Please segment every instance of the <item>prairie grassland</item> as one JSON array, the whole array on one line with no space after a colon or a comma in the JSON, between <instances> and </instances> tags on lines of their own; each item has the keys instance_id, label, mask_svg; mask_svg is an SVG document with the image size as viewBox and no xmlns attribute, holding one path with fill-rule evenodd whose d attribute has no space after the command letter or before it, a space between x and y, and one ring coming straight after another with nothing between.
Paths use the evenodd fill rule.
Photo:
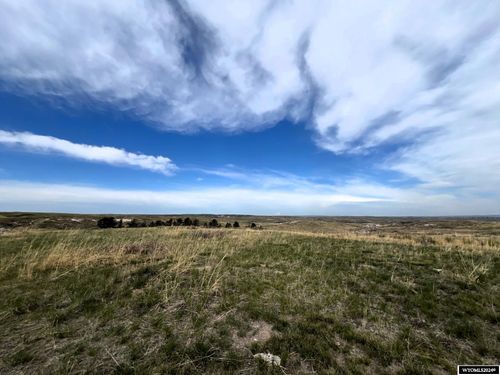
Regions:
<instances>
[{"instance_id":1,"label":"prairie grassland","mask_svg":"<svg viewBox=\"0 0 500 375\"><path fill-rule=\"evenodd\" d=\"M373 373L402 374L453 373L458 363L499 363L500 241L497 232L420 230L407 231L352 229L343 227L335 231L312 230L285 223L270 230L173 228L168 227L101 230L84 229L68 230L13 230L0 235L0 373L132 373L212 374L229 373L324 374ZM269 352L281 357L281 367L268 367L252 357L258 352Z\"/></svg>"}]
</instances>

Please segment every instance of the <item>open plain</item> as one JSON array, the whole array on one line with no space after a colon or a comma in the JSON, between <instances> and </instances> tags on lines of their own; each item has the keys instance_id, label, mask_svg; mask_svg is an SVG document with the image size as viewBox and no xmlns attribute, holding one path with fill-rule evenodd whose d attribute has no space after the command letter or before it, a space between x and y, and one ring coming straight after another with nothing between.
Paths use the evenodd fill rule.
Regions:
<instances>
[{"instance_id":1,"label":"open plain","mask_svg":"<svg viewBox=\"0 0 500 375\"><path fill-rule=\"evenodd\" d=\"M197 216L201 223L214 217L221 223L240 221L241 228L157 227L98 229L96 225L97 216L76 215L3 213L0 217L0 371L7 374L57 373L66 374L99 373L251 374L256 373L314 374L380 373L393 374L438 374L455 373L457 363L498 363L500 358L500 222L495 218L364 218ZM254 356L259 353L269 353L279 357L279 365L270 365ZM173 217L144 216L139 219L146 221ZM248 228L253 221L257 229Z\"/></svg>"}]
</instances>

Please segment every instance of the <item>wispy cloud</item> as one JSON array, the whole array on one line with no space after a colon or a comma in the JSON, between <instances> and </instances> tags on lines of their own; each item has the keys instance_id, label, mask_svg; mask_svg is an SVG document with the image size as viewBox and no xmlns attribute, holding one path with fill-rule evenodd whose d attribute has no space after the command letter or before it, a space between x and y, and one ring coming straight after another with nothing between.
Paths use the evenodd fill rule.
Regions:
<instances>
[{"instance_id":1,"label":"wispy cloud","mask_svg":"<svg viewBox=\"0 0 500 375\"><path fill-rule=\"evenodd\" d=\"M311 189L320 190L330 190L334 188L334 184L318 183L319 178L299 176L295 174L283 171L271 170L251 170L237 167L233 165L227 165L223 168L205 169L193 169L196 171L209 175L220 177L250 186L268 189L278 188L298 191ZM325 178L320 179L325 181Z\"/></svg>"},{"instance_id":2,"label":"wispy cloud","mask_svg":"<svg viewBox=\"0 0 500 375\"><path fill-rule=\"evenodd\" d=\"M77 159L93 162L102 163L119 166L129 166L169 175L173 173L176 169L175 165L169 158L161 156L153 156L134 153L113 147L82 144L75 143L65 140L49 136L39 135L26 132L12 132L0 130L0 144L21 147L25 150L31 152L35 152L54 153Z\"/></svg>"},{"instance_id":3,"label":"wispy cloud","mask_svg":"<svg viewBox=\"0 0 500 375\"><path fill-rule=\"evenodd\" d=\"M0 210L10 210L13 206L18 210L80 211L87 212L147 212L164 213L187 212L236 213L272 214L283 212L292 214L331 213L335 211L335 206L340 204L378 202L383 199L359 195L355 195L327 192L317 192L311 191L307 194L287 191L244 188L202 188L194 190L175 190L161 191L139 190L120 190L60 184L42 184L0 180Z\"/></svg>"},{"instance_id":4,"label":"wispy cloud","mask_svg":"<svg viewBox=\"0 0 500 375\"><path fill-rule=\"evenodd\" d=\"M239 188L235 187L221 188L207 188L159 191L114 189L62 184L29 183L20 181L0 180L0 211L12 210L105 213L218 213L261 214L274 215L279 213L294 215L347 215L351 214L374 215L442 215L467 214L491 214L500 211L499 203L493 204L487 199L474 198L461 200L447 194L431 194L427 191L399 189L370 184L356 183L348 184L331 191L320 191L312 189L299 192L279 189Z\"/></svg>"},{"instance_id":5,"label":"wispy cloud","mask_svg":"<svg viewBox=\"0 0 500 375\"><path fill-rule=\"evenodd\" d=\"M0 32L4 42L0 44L0 78L5 89L31 94L44 94L77 104L89 96L93 101L112 105L156 124L163 129L190 132L200 129L238 131L268 126L283 118L307 122L315 132L318 146L337 153L367 152L387 144L408 145L398 153L399 161L386 162L386 167L402 172L427 184L459 188L464 184L479 191L492 180L490 171L498 169L498 128L500 88L500 23L500 3L496 1L402 0L397 3L354 1L310 0L278 2L271 0L226 1L222 0L150 1L130 0L96 1L73 0L63 3L53 0L0 1Z\"/></svg>"}]
</instances>

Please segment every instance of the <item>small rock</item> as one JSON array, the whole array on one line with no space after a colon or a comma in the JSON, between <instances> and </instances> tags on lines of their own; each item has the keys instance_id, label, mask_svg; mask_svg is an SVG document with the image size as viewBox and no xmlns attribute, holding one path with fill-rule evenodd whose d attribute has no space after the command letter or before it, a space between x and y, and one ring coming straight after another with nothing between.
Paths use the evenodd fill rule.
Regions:
<instances>
[{"instance_id":1,"label":"small rock","mask_svg":"<svg viewBox=\"0 0 500 375\"><path fill-rule=\"evenodd\" d=\"M263 360L267 365L272 366L281 366L281 358L278 356L274 355L270 353L258 353L253 356L254 358L259 359L259 358Z\"/></svg>"}]
</instances>

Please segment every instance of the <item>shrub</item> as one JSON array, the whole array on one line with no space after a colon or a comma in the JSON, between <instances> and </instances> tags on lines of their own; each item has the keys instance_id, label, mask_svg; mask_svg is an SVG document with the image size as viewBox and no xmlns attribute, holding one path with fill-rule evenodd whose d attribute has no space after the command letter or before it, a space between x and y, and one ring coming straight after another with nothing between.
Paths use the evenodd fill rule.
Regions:
<instances>
[{"instance_id":1,"label":"shrub","mask_svg":"<svg viewBox=\"0 0 500 375\"><path fill-rule=\"evenodd\" d=\"M219 225L218 221L216 219L212 219L209 223L208 226L211 227L218 227Z\"/></svg>"},{"instance_id":2,"label":"shrub","mask_svg":"<svg viewBox=\"0 0 500 375\"><path fill-rule=\"evenodd\" d=\"M232 228L232 227L231 223L227 222L229 223L226 223L225 228Z\"/></svg>"},{"instance_id":3,"label":"shrub","mask_svg":"<svg viewBox=\"0 0 500 375\"><path fill-rule=\"evenodd\" d=\"M198 219L194 219L192 223L193 226L198 226L200 225L200 221Z\"/></svg>"},{"instance_id":4,"label":"shrub","mask_svg":"<svg viewBox=\"0 0 500 375\"><path fill-rule=\"evenodd\" d=\"M118 223L114 217L103 217L97 221L97 226L100 228L114 228L116 227Z\"/></svg>"},{"instance_id":5,"label":"shrub","mask_svg":"<svg viewBox=\"0 0 500 375\"><path fill-rule=\"evenodd\" d=\"M252 222L250 226L250 228L254 229L258 227L257 226L256 224Z\"/></svg>"},{"instance_id":6,"label":"shrub","mask_svg":"<svg viewBox=\"0 0 500 375\"><path fill-rule=\"evenodd\" d=\"M186 226L191 226L193 222L192 221L189 217L188 217L184 219L183 225Z\"/></svg>"},{"instance_id":7,"label":"shrub","mask_svg":"<svg viewBox=\"0 0 500 375\"><path fill-rule=\"evenodd\" d=\"M126 225L130 228L135 228L139 226L139 224L137 220L135 219L133 219Z\"/></svg>"},{"instance_id":8,"label":"shrub","mask_svg":"<svg viewBox=\"0 0 500 375\"><path fill-rule=\"evenodd\" d=\"M240 226L239 222L237 221L236 220L233 224L233 228L239 228Z\"/></svg>"}]
</instances>

